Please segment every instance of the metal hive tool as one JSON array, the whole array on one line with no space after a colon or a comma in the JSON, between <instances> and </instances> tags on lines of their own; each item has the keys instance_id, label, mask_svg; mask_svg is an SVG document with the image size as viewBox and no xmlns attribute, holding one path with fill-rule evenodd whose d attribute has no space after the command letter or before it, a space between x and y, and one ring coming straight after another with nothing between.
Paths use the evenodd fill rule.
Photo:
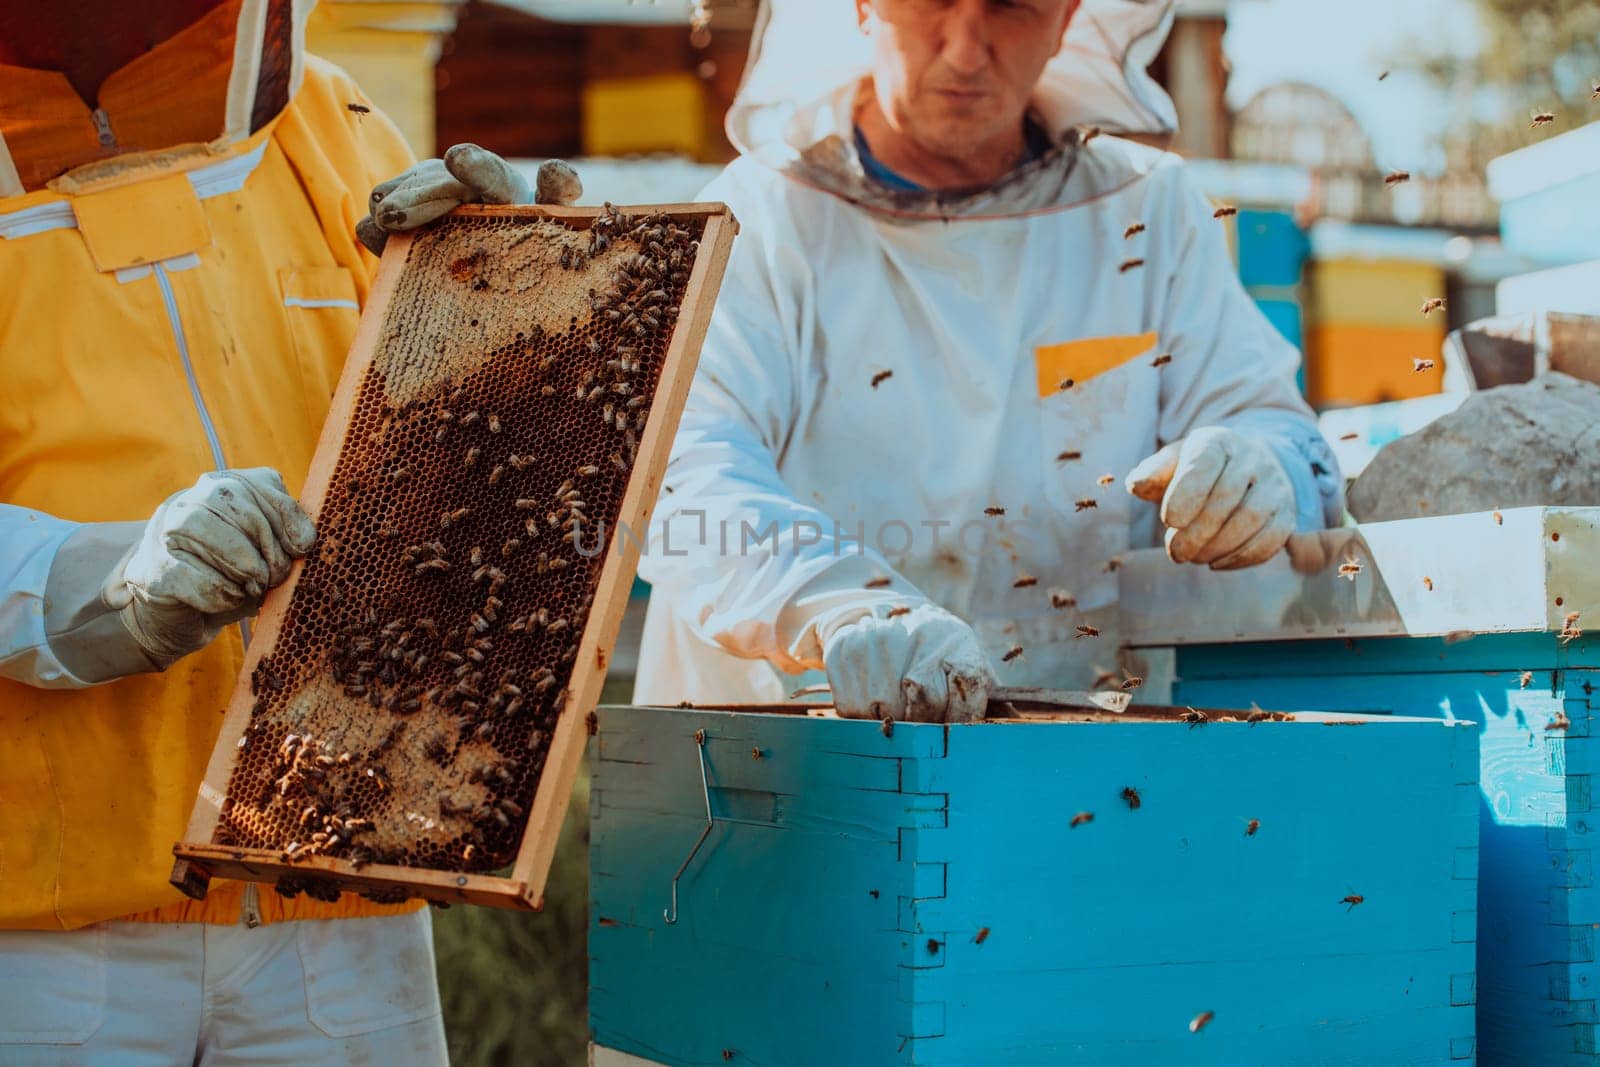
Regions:
<instances>
[{"instance_id":1,"label":"metal hive tool","mask_svg":"<svg viewBox=\"0 0 1600 1067\"><path fill-rule=\"evenodd\" d=\"M173 871L172 884L199 898L212 877L242 878L327 900L346 890L393 902L411 897L538 908L549 863L637 561L642 538L737 224L722 204L639 208L465 208L415 236L391 238L306 483L304 503L320 528L313 552L267 600Z\"/></svg>"}]
</instances>

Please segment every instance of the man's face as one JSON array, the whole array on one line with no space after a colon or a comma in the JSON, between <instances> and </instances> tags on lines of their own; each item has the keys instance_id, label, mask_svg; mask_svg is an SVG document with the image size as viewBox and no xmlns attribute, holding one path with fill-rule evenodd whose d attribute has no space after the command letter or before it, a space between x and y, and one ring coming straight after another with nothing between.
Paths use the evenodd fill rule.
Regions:
<instances>
[{"instance_id":1,"label":"man's face","mask_svg":"<svg viewBox=\"0 0 1600 1067\"><path fill-rule=\"evenodd\" d=\"M858 17L874 40L873 76L878 103L892 126L930 153L954 157L970 154L975 148L1018 129L1031 94L1049 59L1059 50L1069 19L1080 0L856 0Z\"/></svg>"}]
</instances>

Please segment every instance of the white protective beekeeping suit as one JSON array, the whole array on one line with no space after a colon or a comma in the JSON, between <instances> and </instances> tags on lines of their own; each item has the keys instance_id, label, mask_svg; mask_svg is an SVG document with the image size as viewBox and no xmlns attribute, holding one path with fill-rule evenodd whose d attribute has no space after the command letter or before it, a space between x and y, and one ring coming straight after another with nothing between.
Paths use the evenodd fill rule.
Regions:
<instances>
[{"instance_id":1,"label":"white protective beekeeping suit","mask_svg":"<svg viewBox=\"0 0 1600 1067\"><path fill-rule=\"evenodd\" d=\"M1002 684L1081 687L1118 664L1115 560L1129 549L1159 544L1157 509L1128 495L1121 479L1140 459L1202 426L1225 426L1269 444L1293 480L1301 528L1336 522L1343 508L1337 467L1294 383L1298 355L1256 310L1237 280L1221 223L1174 156L1105 133L1085 140L1081 127L1169 137L1176 124L1171 100L1143 73L1171 26L1170 0L1085 0L1035 92L1031 110L1055 147L978 194L891 192L864 176L852 133L852 108L871 58L849 0L794 0L765 10L728 130L743 153L701 195L730 204L741 225L651 526L640 574L652 584L634 698L639 703L774 701L822 675L818 614L842 610L881 615L922 595L972 624Z\"/></svg>"}]
</instances>

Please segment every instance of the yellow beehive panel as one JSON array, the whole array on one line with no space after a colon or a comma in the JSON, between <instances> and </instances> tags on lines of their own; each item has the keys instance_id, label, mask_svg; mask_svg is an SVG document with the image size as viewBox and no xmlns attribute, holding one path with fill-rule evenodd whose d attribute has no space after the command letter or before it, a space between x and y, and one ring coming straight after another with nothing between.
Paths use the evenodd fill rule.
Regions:
<instances>
[{"instance_id":1,"label":"yellow beehive panel","mask_svg":"<svg viewBox=\"0 0 1600 1067\"><path fill-rule=\"evenodd\" d=\"M591 79L585 86L583 96L583 151L589 155L618 155L665 152L678 153L699 159L705 153L707 138L704 82L691 73L668 73L651 75Z\"/></svg>"},{"instance_id":2,"label":"yellow beehive panel","mask_svg":"<svg viewBox=\"0 0 1600 1067\"><path fill-rule=\"evenodd\" d=\"M1396 327L1324 324L1313 327L1307 334L1306 386L1308 399L1317 406L1345 406L1376 403L1439 393L1442 381L1439 353L1442 334L1438 329L1414 325L1408 328ZM1432 360L1433 366L1418 371L1416 360Z\"/></svg>"}]
</instances>

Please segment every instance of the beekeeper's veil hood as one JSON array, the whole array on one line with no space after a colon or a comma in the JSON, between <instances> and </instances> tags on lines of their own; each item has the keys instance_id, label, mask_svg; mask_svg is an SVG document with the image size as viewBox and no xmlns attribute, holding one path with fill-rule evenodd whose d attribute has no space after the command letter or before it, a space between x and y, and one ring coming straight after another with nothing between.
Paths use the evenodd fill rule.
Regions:
<instances>
[{"instance_id":1,"label":"beekeeper's veil hood","mask_svg":"<svg viewBox=\"0 0 1600 1067\"><path fill-rule=\"evenodd\" d=\"M1085 128L1094 127L1105 133L1143 135L1165 143L1177 129L1176 111L1168 95L1146 72L1170 32L1176 0L1083 0L1070 22L1061 51L1050 60L1033 94L1032 114L1056 143L1057 151L1008 179L1004 197L998 189L974 195L904 194L882 189L863 177L851 134L856 93L871 72L872 45L857 23L853 0L763 0L743 81L727 117L728 136L741 152L853 201L888 209L963 214L973 211L1022 210L1059 200L1060 189L1041 189L1031 179L1046 171L1059 180L1072 167L1060 167L1060 153L1072 151Z\"/></svg>"}]
</instances>

